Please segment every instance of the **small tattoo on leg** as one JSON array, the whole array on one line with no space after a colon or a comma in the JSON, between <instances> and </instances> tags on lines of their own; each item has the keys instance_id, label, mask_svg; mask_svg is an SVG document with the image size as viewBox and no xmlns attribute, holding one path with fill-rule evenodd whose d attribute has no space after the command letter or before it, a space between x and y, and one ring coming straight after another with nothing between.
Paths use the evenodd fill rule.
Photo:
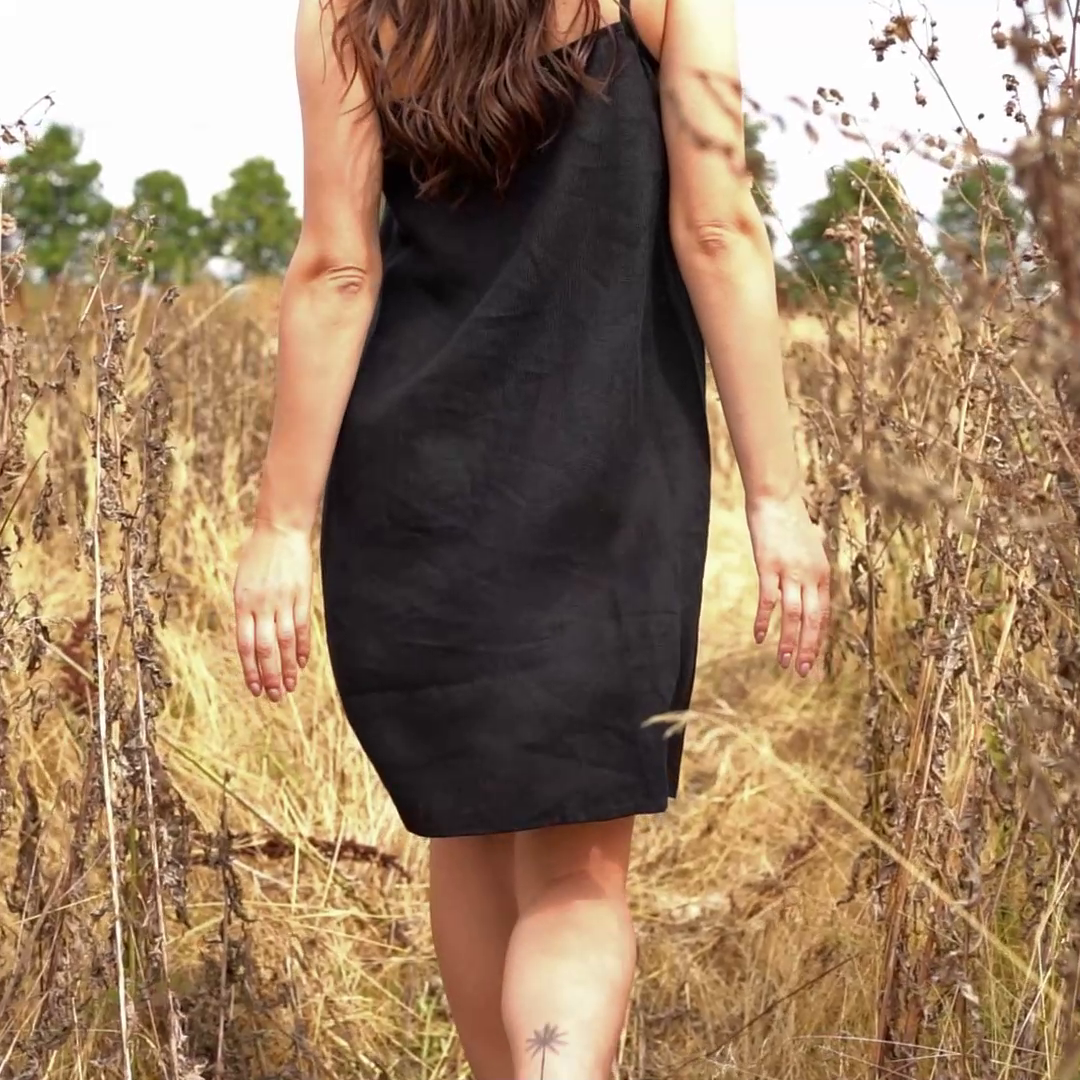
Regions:
<instances>
[{"instance_id":1,"label":"small tattoo on leg","mask_svg":"<svg viewBox=\"0 0 1080 1080\"><path fill-rule=\"evenodd\" d=\"M527 1041L526 1046L534 1059L538 1054L541 1058L540 1073L540 1080L544 1080L547 1053L557 1055L558 1049L566 1044L566 1035L553 1024L545 1024L543 1028L537 1029Z\"/></svg>"}]
</instances>

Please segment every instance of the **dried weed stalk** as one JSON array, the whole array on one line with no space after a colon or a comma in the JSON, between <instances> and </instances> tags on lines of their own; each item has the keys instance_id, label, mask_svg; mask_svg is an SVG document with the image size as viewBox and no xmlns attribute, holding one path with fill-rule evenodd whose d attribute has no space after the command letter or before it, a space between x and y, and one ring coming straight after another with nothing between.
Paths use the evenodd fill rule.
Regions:
<instances>
[{"instance_id":1,"label":"dried weed stalk","mask_svg":"<svg viewBox=\"0 0 1080 1080\"><path fill-rule=\"evenodd\" d=\"M167 908L183 916L191 821L156 753L155 726L169 682L154 645L164 599L160 538L169 492L168 426L171 410L161 367L162 325L175 294L167 293L156 301L116 276L111 262L128 240L122 227L114 243L99 255L84 307L65 333L59 331L64 296L42 315L47 347L29 353L27 332L8 323L6 313L23 260L17 252L5 257L0 312L5 382L0 454L4 532L0 574L4 683L0 698L0 828L9 825L11 725L22 722L39 732L63 713L76 732L82 756L78 775L51 776L47 760L22 760L18 774L22 811L6 898L18 927L0 984L0 1073L14 1077L44 1076L66 1046L76 1045L98 1075L147 1076L147 1063L164 1056L167 1076L193 1076L184 1048L184 1025L169 983ZM48 621L42 616L47 580L31 591L16 588L18 562L29 556L29 543L64 552L85 583L83 608ZM49 413L55 431L64 433L31 461L26 451L28 425L33 413ZM47 809L39 793L44 781L56 794ZM137 356L142 378L130 377ZM66 622L67 640L53 642ZM125 300L133 296L132 316L126 316Z\"/></svg>"},{"instance_id":2,"label":"dried weed stalk","mask_svg":"<svg viewBox=\"0 0 1080 1080\"><path fill-rule=\"evenodd\" d=\"M306 1032L309 1004L295 986L307 973L285 978L256 964L237 860L289 862L301 856L325 868L345 896L351 887L337 868L352 861L408 883L410 874L394 855L348 837L288 836L264 820L261 829L232 827L222 789L220 810L200 817L161 755L158 722L185 710L184 671L168 663L160 640L168 618L189 619L204 632L221 631L221 618L194 593L193 572L199 569L184 515L176 513L174 439L196 449L186 461L186 501L232 515L248 493L237 479L255 471L269 425L266 367L274 349L251 302L224 337L219 317L233 294L216 292L179 306L177 290L152 288L140 257L149 223L118 217L87 278L46 289L24 279L25 261L19 249L5 250L0 273L0 880L7 911L0 911L0 1079L27 1080L53 1075L194 1080L198 1077L343 1075L341 1049L321 1063ZM191 915L193 881L197 902L217 907L218 932L201 933ZM0 128L5 145L31 142L27 124ZM3 218L5 235L16 235L11 214ZM291 954L268 961L289 968ZM176 944L194 938L196 950Z\"/></svg>"},{"instance_id":3,"label":"dried weed stalk","mask_svg":"<svg viewBox=\"0 0 1080 1080\"><path fill-rule=\"evenodd\" d=\"M884 1077L1053 1076L1076 1055L1080 930L1078 751L1080 568L1080 446L1076 362L1080 313L1080 160L1078 156L1075 45L1059 35L1065 5L1017 3L1020 23L1011 30L994 25L992 38L1027 70L1039 106L1031 121L1019 107L1019 80L1010 76L1006 111L1021 127L1010 160L1026 201L1029 227L1016 234L984 185L976 244L951 258L963 267L962 279L948 278L906 223L858 213L835 230L848 251L857 290L850 308L823 307L832 365L821 364L808 352L795 375L805 408L818 501L840 548L849 616L837 641L838 663L864 678L864 820L877 838L854 866L851 896L864 891L882 924L880 1005L874 1025L872 1074ZM888 229L920 276L917 299L897 299L875 265L866 232ZM940 49L932 21L899 11L872 44L881 55L900 43L917 50L935 80ZM960 157L988 176L989 159L959 117ZM986 236L1000 236L1010 251L1004 268L989 265ZM950 166L959 160L944 139L923 144Z\"/></svg>"}]
</instances>

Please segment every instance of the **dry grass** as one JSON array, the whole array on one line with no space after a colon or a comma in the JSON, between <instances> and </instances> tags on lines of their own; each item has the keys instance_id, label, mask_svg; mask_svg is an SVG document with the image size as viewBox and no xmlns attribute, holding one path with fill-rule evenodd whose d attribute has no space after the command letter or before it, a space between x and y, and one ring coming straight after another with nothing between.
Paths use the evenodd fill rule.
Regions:
<instances>
[{"instance_id":1,"label":"dry grass","mask_svg":"<svg viewBox=\"0 0 1080 1080\"><path fill-rule=\"evenodd\" d=\"M1004 1077L1076 1077L1080 915L1077 723L1080 517L1075 360L1080 296L1072 103L1048 90L1039 124L1016 153L1040 248L1061 288L1048 303L1024 298L1021 238L1006 278L992 281L974 258L962 282L943 280L916 238L891 221L923 281L919 304L891 298L866 254L861 218L840 230L857 271L855 303L793 317L785 331L791 388L815 501L835 546L837 626L825 681L795 683L749 637L756 590L738 487L716 407L717 470L698 688L679 803L637 833L632 894L641 934L640 972L619 1066L624 1078ZM0 322L3 410L0 414L0 882L0 1077L377 1078L438 1080L465 1075L441 995L424 914L424 845L405 835L340 715L317 625L315 656L297 694L276 708L246 695L231 650L231 576L269 423L276 285L158 295L103 263L99 287L46 297L25 288Z\"/></svg>"},{"instance_id":2,"label":"dry grass","mask_svg":"<svg viewBox=\"0 0 1080 1080\"><path fill-rule=\"evenodd\" d=\"M251 700L238 676L231 639L231 572L262 441L272 359L273 300L260 285L255 295L191 296L163 309L158 298L133 297L130 331L150 341L157 360L130 348L123 397L113 431L137 445L147 420L139 413L157 362L174 389L170 437L174 467L160 552L168 583L151 662L169 676L154 723L169 800L187 808L181 830L159 825L158 872L146 847L139 746L119 748L113 778L124 937L133 940L126 967L135 1073L148 1075L143 1038L166 1039L169 1007L164 973L152 971L153 940L164 938L175 1011L187 1032L177 1057L224 1065L229 1076L323 1075L460 1076L462 1066L440 995L424 912L425 846L405 834L342 718L321 647L297 694L278 707ZM852 984L835 979L737 1035L737 1030L807 973L824 969L853 950L832 905L845 886L853 850L814 789L854 783L857 696L778 679L749 634L757 592L733 470L719 462L699 689L701 707L741 726L745 740L704 719L695 723L686 762L685 797L667 817L644 823L637 841L634 897L641 925L642 973L624 1055L630 1075L707 1075L706 1050L762 1063L787 1059L793 1032L837 1032ZM76 566L78 490L93 490L97 468L75 410L93 410L89 379L102 336L92 327L75 339L87 362L81 385L31 413L24 445L36 478L19 503L28 523L47 474L57 493L50 530L13 557L10 590L48 633L33 678L12 671L8 771L23 781L22 824L0 840L0 865L20 882L3 920L9 1005L3 1014L13 1074L68 1075L79 1060L119 1070L107 824L95 807L77 885L65 875L74 850L70 810L86 795L66 788L83 776L94 787L98 679L85 621L97 579L90 558ZM136 682L123 598L104 590L106 688L119 699L106 707L119 741L129 735ZM63 352L70 324L51 342L53 310L29 315L28 367L38 373ZM167 911L162 935L148 892L173 900L168 865L183 862L186 924ZM68 1009L52 1013L39 988L58 966L72 972L61 992ZM120 573L125 521L99 526ZM143 456L136 454L124 489L128 511L138 507ZM25 816L31 790L38 808L36 821ZM825 1041L821 1053L847 1053ZM54 520L66 502L66 527ZM794 762L803 784L790 782Z\"/></svg>"}]
</instances>

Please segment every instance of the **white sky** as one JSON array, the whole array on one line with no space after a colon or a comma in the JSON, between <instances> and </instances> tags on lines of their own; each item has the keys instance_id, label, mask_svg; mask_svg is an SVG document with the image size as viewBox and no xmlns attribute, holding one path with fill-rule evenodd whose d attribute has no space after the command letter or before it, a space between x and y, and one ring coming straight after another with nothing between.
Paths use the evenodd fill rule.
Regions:
<instances>
[{"instance_id":1,"label":"white sky","mask_svg":"<svg viewBox=\"0 0 1080 1080\"><path fill-rule=\"evenodd\" d=\"M48 119L73 124L85 133L84 154L102 162L104 192L114 203L128 200L134 178L157 167L173 170L185 178L193 203L208 209L211 195L227 186L229 171L248 157L261 154L276 161L299 207L302 200L300 127L292 64L292 34L296 0L28 0L0 0L0 120L13 121L44 93L56 98ZM774 196L784 227L794 227L803 206L822 194L824 168L860 151L827 121L817 121L822 140L814 147L801 130L806 115L785 99L794 94L809 101L820 84L839 89L858 118L871 121L876 144L902 130L950 135L957 123L951 105L913 53L893 50L878 64L867 41L883 27L890 9L887 0L738 0L743 77L747 95L789 119L787 134L773 128L763 144L779 170ZM1008 28L1015 18L1014 0L930 0L942 49L939 72L962 115L987 148L1006 148L1020 131L1004 117L1003 73L1011 68L1011 56L990 44L990 26L999 15ZM941 169L909 156L896 164L915 206L928 215L935 214L944 177ZM919 75L928 104L921 109L914 101L912 76ZM868 107L875 90L882 105L876 115ZM908 12L923 10L907 0Z\"/></svg>"}]
</instances>

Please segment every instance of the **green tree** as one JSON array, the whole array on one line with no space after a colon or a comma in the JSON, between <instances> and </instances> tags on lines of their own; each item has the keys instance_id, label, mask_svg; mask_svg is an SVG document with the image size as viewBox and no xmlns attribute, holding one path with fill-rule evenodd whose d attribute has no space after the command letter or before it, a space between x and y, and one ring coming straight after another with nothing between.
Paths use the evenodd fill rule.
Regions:
<instances>
[{"instance_id":1,"label":"green tree","mask_svg":"<svg viewBox=\"0 0 1080 1080\"><path fill-rule=\"evenodd\" d=\"M22 237L28 265L53 280L72 264L109 225L113 209L101 192L100 180L101 166L97 161L79 162L82 138L72 127L52 124L29 150L11 159L9 163L4 209L15 215Z\"/></svg>"},{"instance_id":2,"label":"green tree","mask_svg":"<svg viewBox=\"0 0 1080 1080\"><path fill-rule=\"evenodd\" d=\"M213 198L214 223L221 252L238 263L247 275L270 275L284 273L298 238L300 223L283 178L269 159L259 157L248 160L231 173L231 187Z\"/></svg>"},{"instance_id":3,"label":"green tree","mask_svg":"<svg viewBox=\"0 0 1080 1080\"><path fill-rule=\"evenodd\" d=\"M151 236L153 247L147 256L153 266L155 280L159 282L181 283L188 281L200 270L215 251L210 219L198 209L191 206L186 186L180 176L164 169L145 174L134 182L133 207L142 216L153 215L154 227Z\"/></svg>"},{"instance_id":4,"label":"green tree","mask_svg":"<svg viewBox=\"0 0 1080 1080\"><path fill-rule=\"evenodd\" d=\"M1004 164L973 165L952 175L945 191L937 218L941 248L956 271L968 258L973 258L992 275L1000 275L1009 261L1013 238L1018 235L1025 222L1025 210L1010 186L1010 172Z\"/></svg>"},{"instance_id":5,"label":"green tree","mask_svg":"<svg viewBox=\"0 0 1080 1080\"><path fill-rule=\"evenodd\" d=\"M909 229L913 224L897 193L895 181L880 164L868 158L860 158L832 168L827 172L827 194L807 208L801 221L792 233L792 260L795 272L809 284L821 287L831 296L849 296L854 279L845 244L831 232L845 220L874 218L880 225L868 234L880 274L895 288L909 295L915 290L914 280L908 273L909 259L883 218Z\"/></svg>"}]
</instances>

